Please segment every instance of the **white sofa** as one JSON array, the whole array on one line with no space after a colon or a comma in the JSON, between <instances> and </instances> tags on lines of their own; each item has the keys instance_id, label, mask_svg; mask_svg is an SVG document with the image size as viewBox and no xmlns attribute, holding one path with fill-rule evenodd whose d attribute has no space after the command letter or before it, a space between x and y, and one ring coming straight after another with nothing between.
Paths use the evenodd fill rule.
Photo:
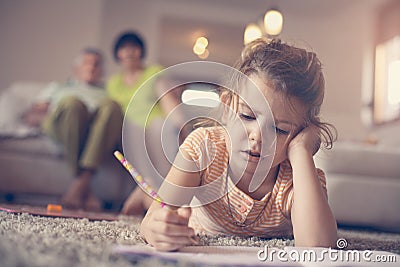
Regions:
<instances>
[{"instance_id":1,"label":"white sofa","mask_svg":"<svg viewBox=\"0 0 400 267\"><path fill-rule=\"evenodd\" d=\"M21 114L31 105L34 98L46 83L30 82L17 82L0 94L0 194L16 199L20 196L34 195L31 199L48 196L55 199L59 198L74 178L63 155L61 147L46 136L39 133L37 129L31 129L21 124L19 119ZM98 197L113 208L118 209L135 184L128 174L111 154L105 161L94 177L92 187Z\"/></svg>"},{"instance_id":2,"label":"white sofa","mask_svg":"<svg viewBox=\"0 0 400 267\"><path fill-rule=\"evenodd\" d=\"M381 145L374 145L358 142L336 142L332 150L321 150L315 157L317 166L324 170L327 176L328 196L331 207L339 224L371 227L386 230L400 232L400 148Z\"/></svg>"}]
</instances>

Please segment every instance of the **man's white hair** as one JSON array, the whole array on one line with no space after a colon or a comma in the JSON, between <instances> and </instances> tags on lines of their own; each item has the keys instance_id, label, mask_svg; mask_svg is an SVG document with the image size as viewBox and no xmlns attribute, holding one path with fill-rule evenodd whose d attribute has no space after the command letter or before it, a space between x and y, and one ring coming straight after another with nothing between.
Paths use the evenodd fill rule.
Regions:
<instances>
[{"instance_id":1,"label":"man's white hair","mask_svg":"<svg viewBox=\"0 0 400 267\"><path fill-rule=\"evenodd\" d=\"M74 67L75 66L79 66L82 62L83 56L89 54L95 55L99 57L100 61L99 63L102 65L103 65L103 56L101 51L95 48L89 47L82 49L78 55L75 58L73 62Z\"/></svg>"}]
</instances>

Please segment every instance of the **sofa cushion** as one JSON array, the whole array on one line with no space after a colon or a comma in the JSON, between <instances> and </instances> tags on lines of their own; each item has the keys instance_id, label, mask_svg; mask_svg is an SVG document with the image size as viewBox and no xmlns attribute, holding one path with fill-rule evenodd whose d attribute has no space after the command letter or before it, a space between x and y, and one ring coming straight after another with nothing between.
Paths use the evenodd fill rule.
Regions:
<instances>
[{"instance_id":1,"label":"sofa cushion","mask_svg":"<svg viewBox=\"0 0 400 267\"><path fill-rule=\"evenodd\" d=\"M33 154L6 152L0 150L0 167L1 171L0 180L0 193L23 194L34 194L56 196L61 196L65 191L74 179L74 175L71 170L67 162L61 158L42 156L34 156ZM115 158L111 153L104 161L92 181L92 188L95 194L103 200L121 202L126 198L135 185L135 183L129 174Z\"/></svg>"},{"instance_id":2,"label":"sofa cushion","mask_svg":"<svg viewBox=\"0 0 400 267\"><path fill-rule=\"evenodd\" d=\"M360 143L344 142L337 142L334 146L332 150L320 150L315 157L316 165L328 173L337 173L355 175L354 177L364 176L375 177L379 180L379 177L389 177L400 180L400 148L392 147L393 148L377 145L372 145Z\"/></svg>"},{"instance_id":3,"label":"sofa cushion","mask_svg":"<svg viewBox=\"0 0 400 267\"><path fill-rule=\"evenodd\" d=\"M3 152L18 153L28 154L36 157L39 156L57 157L61 157L63 153L62 147L58 144L54 142L48 137L44 135L41 135L37 137L17 138L0 138L0 148Z\"/></svg>"},{"instance_id":4,"label":"sofa cushion","mask_svg":"<svg viewBox=\"0 0 400 267\"><path fill-rule=\"evenodd\" d=\"M24 137L37 135L39 131L36 128L25 125L20 119L22 114L31 106L39 92L44 88L44 83L40 82L17 82L1 92L0 97L0 136L15 137Z\"/></svg>"},{"instance_id":5,"label":"sofa cushion","mask_svg":"<svg viewBox=\"0 0 400 267\"><path fill-rule=\"evenodd\" d=\"M373 227L385 230L400 232L400 205L400 182L390 178L381 178L343 174L330 174L327 178L328 199L333 212L338 223L350 225Z\"/></svg>"}]
</instances>

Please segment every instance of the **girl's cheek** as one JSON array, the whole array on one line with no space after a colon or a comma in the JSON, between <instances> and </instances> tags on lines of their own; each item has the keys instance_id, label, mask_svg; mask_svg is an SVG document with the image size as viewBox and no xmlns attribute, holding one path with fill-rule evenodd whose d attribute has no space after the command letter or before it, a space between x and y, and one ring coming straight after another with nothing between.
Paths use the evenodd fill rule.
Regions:
<instances>
[{"instance_id":1,"label":"girl's cheek","mask_svg":"<svg viewBox=\"0 0 400 267\"><path fill-rule=\"evenodd\" d=\"M292 138L286 137L286 138L281 136L277 134L277 138L276 149L277 154L281 154L285 155L287 154L288 146Z\"/></svg>"},{"instance_id":2,"label":"girl's cheek","mask_svg":"<svg viewBox=\"0 0 400 267\"><path fill-rule=\"evenodd\" d=\"M245 126L243 123L240 119L230 118L228 122L227 123L227 127L230 135L234 136L237 138L241 136L246 136L247 134Z\"/></svg>"}]
</instances>

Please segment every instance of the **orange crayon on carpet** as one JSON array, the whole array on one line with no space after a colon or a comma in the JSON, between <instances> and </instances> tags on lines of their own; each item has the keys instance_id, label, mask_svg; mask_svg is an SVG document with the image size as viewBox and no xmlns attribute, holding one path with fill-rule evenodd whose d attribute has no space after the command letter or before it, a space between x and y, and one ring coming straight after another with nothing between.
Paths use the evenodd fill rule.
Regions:
<instances>
[{"instance_id":1,"label":"orange crayon on carpet","mask_svg":"<svg viewBox=\"0 0 400 267\"><path fill-rule=\"evenodd\" d=\"M62 206L60 205L52 204L48 204L47 207L47 211L50 212L57 212L61 213L62 211Z\"/></svg>"}]
</instances>

